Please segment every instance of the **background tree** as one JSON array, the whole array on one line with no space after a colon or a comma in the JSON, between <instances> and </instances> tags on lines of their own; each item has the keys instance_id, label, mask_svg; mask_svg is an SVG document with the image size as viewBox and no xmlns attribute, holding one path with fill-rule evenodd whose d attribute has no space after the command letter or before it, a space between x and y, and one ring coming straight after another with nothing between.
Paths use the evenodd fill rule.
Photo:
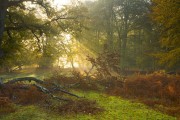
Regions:
<instances>
[{"instance_id":1,"label":"background tree","mask_svg":"<svg viewBox=\"0 0 180 120\"><path fill-rule=\"evenodd\" d=\"M165 67L167 69L173 69L175 70L180 68L180 39L179 41L180 35L180 21L179 23L180 17L180 5L178 0L165 0L163 1L153 0L152 13L152 18L157 24L161 32L160 37L161 49L162 47L161 52L155 55L159 60L159 63Z\"/></svg>"},{"instance_id":2,"label":"background tree","mask_svg":"<svg viewBox=\"0 0 180 120\"><path fill-rule=\"evenodd\" d=\"M147 0L136 0L132 1L128 0L100 0L95 2L87 2L86 5L89 11L89 19L86 24L88 29L83 31L82 36L82 42L89 48L96 53L103 51L104 46L106 46L109 52L115 52L121 56L119 63L119 67L123 70L128 68L135 69L139 69L150 70L155 69L155 62L154 58L150 54L158 49L158 44L157 40L158 34L156 34L156 29L149 17L151 3ZM88 45L91 44L91 46Z\"/></svg>"},{"instance_id":3,"label":"background tree","mask_svg":"<svg viewBox=\"0 0 180 120\"><path fill-rule=\"evenodd\" d=\"M15 2L10 2L0 1L4 3L1 8L5 9L5 14L2 15L1 28L1 54L0 63L3 68L8 69L18 66L27 65L29 62L29 65L34 64L38 64L42 68L51 67L56 59L60 56L62 48L58 45L59 41L63 39L63 37L60 37L62 33L69 33L76 36L81 32L82 24L79 20L83 18L82 13L82 8L73 6L59 10L53 8L51 3L47 0L38 0L36 1L34 0L30 2L17 1ZM31 59L24 60L22 59L27 58L32 55ZM11 3L13 3L12 5L11 7Z\"/></svg>"}]
</instances>

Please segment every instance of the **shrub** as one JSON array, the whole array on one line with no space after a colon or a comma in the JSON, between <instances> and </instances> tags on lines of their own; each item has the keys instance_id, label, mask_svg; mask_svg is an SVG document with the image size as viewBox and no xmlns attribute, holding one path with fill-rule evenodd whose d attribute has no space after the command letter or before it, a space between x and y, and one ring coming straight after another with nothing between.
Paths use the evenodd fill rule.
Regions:
<instances>
[{"instance_id":1,"label":"shrub","mask_svg":"<svg viewBox=\"0 0 180 120\"><path fill-rule=\"evenodd\" d=\"M126 94L135 96L140 97L151 98L155 98L164 99L179 103L180 95L180 76L172 76L164 74L151 74L149 75L142 75L134 77L129 77L125 83L124 87Z\"/></svg>"},{"instance_id":2,"label":"shrub","mask_svg":"<svg viewBox=\"0 0 180 120\"><path fill-rule=\"evenodd\" d=\"M46 99L47 95L38 90L35 86L30 86L29 89L25 90L23 90L16 92L17 99L16 102L22 104L34 104L41 103Z\"/></svg>"},{"instance_id":3,"label":"shrub","mask_svg":"<svg viewBox=\"0 0 180 120\"><path fill-rule=\"evenodd\" d=\"M15 109L13 104L9 99L8 97L0 97L0 115L3 114L5 114L15 112Z\"/></svg>"},{"instance_id":4,"label":"shrub","mask_svg":"<svg viewBox=\"0 0 180 120\"><path fill-rule=\"evenodd\" d=\"M40 102L44 100L47 96L48 95L46 95L37 89L35 86L22 84L14 84L12 85L6 85L5 88L1 89L0 92L0 96L6 97L13 101L13 102L21 104L35 104Z\"/></svg>"}]
</instances>

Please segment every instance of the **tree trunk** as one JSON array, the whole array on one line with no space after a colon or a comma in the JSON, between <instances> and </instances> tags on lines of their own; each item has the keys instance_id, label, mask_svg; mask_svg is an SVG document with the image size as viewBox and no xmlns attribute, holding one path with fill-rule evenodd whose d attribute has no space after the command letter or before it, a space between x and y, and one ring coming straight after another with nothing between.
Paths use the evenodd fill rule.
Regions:
<instances>
[{"instance_id":1,"label":"tree trunk","mask_svg":"<svg viewBox=\"0 0 180 120\"><path fill-rule=\"evenodd\" d=\"M127 63L126 62L126 50L127 52L126 48L127 44L128 31L129 27L128 23L129 19L129 8L128 8L130 3L128 3L130 2L126 0L124 6L124 18L123 23L124 21L123 25L123 29L122 42L122 48L121 52L122 50L121 59L121 67L124 72Z\"/></svg>"},{"instance_id":2,"label":"tree trunk","mask_svg":"<svg viewBox=\"0 0 180 120\"><path fill-rule=\"evenodd\" d=\"M121 52L122 50L121 59L121 66L122 70L124 70L126 65L126 61L125 63L126 59L126 46L127 42L128 28L128 22L127 24L128 20L126 17L125 19L124 23L125 22L123 34L122 39L122 48Z\"/></svg>"},{"instance_id":3,"label":"tree trunk","mask_svg":"<svg viewBox=\"0 0 180 120\"><path fill-rule=\"evenodd\" d=\"M111 5L108 5L108 6L107 10L108 8L108 12L106 13L107 15L106 16L107 22L106 20L107 26L106 30L107 34L107 44L108 50L109 52L113 52L114 46L113 44L114 40L113 41L114 37L113 39L114 35L113 37L114 31L113 24L114 20L113 15L113 2L109 3Z\"/></svg>"},{"instance_id":4,"label":"tree trunk","mask_svg":"<svg viewBox=\"0 0 180 120\"><path fill-rule=\"evenodd\" d=\"M2 50L2 44L3 36L4 28L4 24L6 13L7 8L8 4L8 0L0 0L0 59L4 54Z\"/></svg>"},{"instance_id":5,"label":"tree trunk","mask_svg":"<svg viewBox=\"0 0 180 120\"><path fill-rule=\"evenodd\" d=\"M118 48L117 51L118 49L120 56L121 54L122 50L121 52L122 48L122 37L121 39L122 35L121 37L122 29L122 25L119 24L117 20L117 16L115 14L114 12L115 27L116 26L115 28L118 34L117 42L118 40L117 44ZM119 65L121 63L121 59L119 59Z\"/></svg>"}]
</instances>

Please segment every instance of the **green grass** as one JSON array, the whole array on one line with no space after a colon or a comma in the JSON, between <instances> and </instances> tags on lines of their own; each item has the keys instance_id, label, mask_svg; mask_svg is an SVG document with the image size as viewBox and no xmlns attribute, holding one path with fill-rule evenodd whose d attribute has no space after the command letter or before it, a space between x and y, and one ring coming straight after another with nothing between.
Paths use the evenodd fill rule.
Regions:
<instances>
[{"instance_id":1,"label":"green grass","mask_svg":"<svg viewBox=\"0 0 180 120\"><path fill-rule=\"evenodd\" d=\"M85 96L87 99L96 100L99 105L105 109L105 111L96 115L85 115L81 114L75 115L74 114L70 115L71 114L63 115L59 115L61 114L51 112L38 107L39 106L32 106L19 107L17 111L8 115L0 116L0 120L176 120L176 118L166 115L148 108L148 107L140 103L136 103L126 100L123 99L119 97L112 96L108 96L106 95L93 92L87 92L75 91L77 95Z\"/></svg>"}]
</instances>

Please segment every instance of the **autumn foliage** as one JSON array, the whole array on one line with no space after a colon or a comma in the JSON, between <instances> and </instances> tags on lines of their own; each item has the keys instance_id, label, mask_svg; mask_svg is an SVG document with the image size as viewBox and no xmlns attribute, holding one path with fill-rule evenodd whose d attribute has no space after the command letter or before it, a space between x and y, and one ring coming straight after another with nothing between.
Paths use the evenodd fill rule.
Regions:
<instances>
[{"instance_id":1,"label":"autumn foliage","mask_svg":"<svg viewBox=\"0 0 180 120\"><path fill-rule=\"evenodd\" d=\"M15 103L27 105L25 104L36 104L43 101L47 96L37 89L35 86L22 84L15 84L13 85L6 85L4 89L0 90L0 96L6 97L11 100Z\"/></svg>"},{"instance_id":2,"label":"autumn foliage","mask_svg":"<svg viewBox=\"0 0 180 120\"><path fill-rule=\"evenodd\" d=\"M124 84L118 84L119 81L114 81L114 83L111 83L110 81L109 88L107 85L107 92L112 94L114 93L117 95L122 95L127 96L125 97L132 96L142 98L156 98L166 100L166 102L168 101L175 102L179 104L180 94L180 76L172 76L164 74L154 73L155 74L146 75L142 75L132 76L127 78ZM117 90L118 89L120 90Z\"/></svg>"},{"instance_id":3,"label":"autumn foliage","mask_svg":"<svg viewBox=\"0 0 180 120\"><path fill-rule=\"evenodd\" d=\"M135 99L133 98L137 99L145 104L149 106L154 107L158 105L162 105L167 108L160 108L160 110L165 112L171 115L175 115L180 114L179 110L180 110L180 101L180 76L178 75L169 75L161 73L152 73L154 74L144 75L136 75L128 77L126 79L124 83L122 83L119 81L115 80L107 81L102 84L106 86L105 92L106 91L107 94L125 97L126 98Z\"/></svg>"},{"instance_id":4,"label":"autumn foliage","mask_svg":"<svg viewBox=\"0 0 180 120\"><path fill-rule=\"evenodd\" d=\"M15 109L13 104L9 98L7 97L0 97L0 115L3 114L11 113L15 111Z\"/></svg>"}]
</instances>

